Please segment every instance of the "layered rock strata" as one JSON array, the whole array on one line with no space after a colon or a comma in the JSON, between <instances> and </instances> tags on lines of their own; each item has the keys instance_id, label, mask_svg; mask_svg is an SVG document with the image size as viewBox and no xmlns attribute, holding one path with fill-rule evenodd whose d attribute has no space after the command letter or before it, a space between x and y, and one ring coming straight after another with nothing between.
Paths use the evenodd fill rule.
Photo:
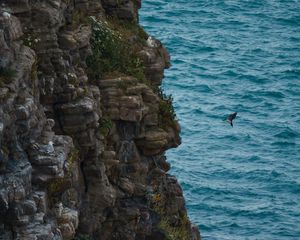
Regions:
<instances>
[{"instance_id":1,"label":"layered rock strata","mask_svg":"<svg viewBox=\"0 0 300 240\"><path fill-rule=\"evenodd\" d=\"M131 33L127 45L136 46L135 53L140 61L146 81L141 81L134 75L115 72L92 78L86 61L95 51L91 43L93 32L91 20L117 19L117 24L125 23L138 28L138 10L142 3L137 0L46 0L39 1L18 0L2 0L0 11L0 189L0 239L10 240L15 239L29 240L40 239L99 239L103 240L116 239L140 240L163 239L200 239L197 228L193 227L187 217L182 190L175 177L166 173L170 167L164 155L168 148L176 147L180 144L179 127L174 119L164 119L162 108L168 101L157 91L163 77L163 72L170 64L169 54L159 41L151 37L142 39Z\"/></svg>"}]
</instances>

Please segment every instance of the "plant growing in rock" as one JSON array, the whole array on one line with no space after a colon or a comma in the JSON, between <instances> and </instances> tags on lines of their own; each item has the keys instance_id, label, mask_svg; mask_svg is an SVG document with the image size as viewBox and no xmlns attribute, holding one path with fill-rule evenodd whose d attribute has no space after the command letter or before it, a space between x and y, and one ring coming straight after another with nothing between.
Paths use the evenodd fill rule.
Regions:
<instances>
[{"instance_id":1,"label":"plant growing in rock","mask_svg":"<svg viewBox=\"0 0 300 240\"><path fill-rule=\"evenodd\" d=\"M113 126L113 124L111 120L106 118L101 118L99 121L99 130L102 135L106 136L108 135L110 131Z\"/></svg>"},{"instance_id":2,"label":"plant growing in rock","mask_svg":"<svg viewBox=\"0 0 300 240\"><path fill-rule=\"evenodd\" d=\"M78 79L76 75L76 74L69 72L67 74L68 83L72 84L76 86L78 83Z\"/></svg>"},{"instance_id":3,"label":"plant growing in rock","mask_svg":"<svg viewBox=\"0 0 300 240\"><path fill-rule=\"evenodd\" d=\"M38 66L37 59L33 64L31 68L30 77L31 80L33 81L37 79L38 75Z\"/></svg>"},{"instance_id":4,"label":"plant growing in rock","mask_svg":"<svg viewBox=\"0 0 300 240\"><path fill-rule=\"evenodd\" d=\"M158 88L157 87L156 92L160 98L161 99L159 103L159 111L158 115L159 119L158 120L159 126L165 130L166 130L170 127L175 128L176 126L176 114L173 105L173 99L172 95L167 95L163 92L162 88Z\"/></svg>"},{"instance_id":5,"label":"plant growing in rock","mask_svg":"<svg viewBox=\"0 0 300 240\"><path fill-rule=\"evenodd\" d=\"M63 177L61 177L55 178L49 181L47 185L47 190L49 198L49 202L50 206L54 206L59 200L61 198L61 194L70 184L70 180L72 177L72 170L70 170L71 169L76 166L77 161L78 161L79 152L75 147L70 150L66 163L68 165L65 165L69 170Z\"/></svg>"},{"instance_id":6,"label":"plant growing in rock","mask_svg":"<svg viewBox=\"0 0 300 240\"><path fill-rule=\"evenodd\" d=\"M134 21L127 21L121 20L115 17L110 17L107 22L110 28L118 32L128 41L137 40L137 43L143 46L145 46L147 40L149 36L141 26Z\"/></svg>"},{"instance_id":7,"label":"plant growing in rock","mask_svg":"<svg viewBox=\"0 0 300 240\"><path fill-rule=\"evenodd\" d=\"M49 204L50 206L54 206L59 200L60 199L60 195L62 191L61 191L66 183L67 180L66 177L62 177L64 178L57 178L50 181L47 186L47 190L49 198Z\"/></svg>"},{"instance_id":8,"label":"plant growing in rock","mask_svg":"<svg viewBox=\"0 0 300 240\"><path fill-rule=\"evenodd\" d=\"M36 37L31 34L27 33L28 34L24 34L22 38L23 42L24 45L31 48L35 48L36 46L41 40L40 38Z\"/></svg>"},{"instance_id":9,"label":"plant growing in rock","mask_svg":"<svg viewBox=\"0 0 300 240\"><path fill-rule=\"evenodd\" d=\"M189 233L187 229L188 226L190 226L186 223L182 221L181 222L179 226L172 226L168 220L167 218L163 217L160 222L159 227L164 230L165 234L167 235L167 239L170 240L179 240L177 239L184 240L190 240Z\"/></svg>"},{"instance_id":10,"label":"plant growing in rock","mask_svg":"<svg viewBox=\"0 0 300 240\"><path fill-rule=\"evenodd\" d=\"M165 196L161 193L157 193L152 196L151 203L152 210L157 213L161 217L158 226L159 229L163 230L168 240L190 240L189 225L190 223L188 218L186 214L184 213L179 215L178 223L176 225L172 224L169 218L165 206L169 203L166 201L170 201L170 199L167 200L166 196Z\"/></svg>"},{"instance_id":11,"label":"plant growing in rock","mask_svg":"<svg viewBox=\"0 0 300 240\"><path fill-rule=\"evenodd\" d=\"M142 63L135 55L133 50L127 42L123 34L111 28L108 22L103 20L98 22L95 18L91 18L92 24L92 35L91 42L93 53L91 56L87 58L88 74L90 79L95 80L102 78L105 74L113 72L115 73L117 72L135 77L140 81L143 82L146 80Z\"/></svg>"},{"instance_id":12,"label":"plant growing in rock","mask_svg":"<svg viewBox=\"0 0 300 240\"><path fill-rule=\"evenodd\" d=\"M76 164L78 159L79 151L74 147L70 152L68 156L67 162L69 166L68 166L70 169L73 168L74 164Z\"/></svg>"}]
</instances>

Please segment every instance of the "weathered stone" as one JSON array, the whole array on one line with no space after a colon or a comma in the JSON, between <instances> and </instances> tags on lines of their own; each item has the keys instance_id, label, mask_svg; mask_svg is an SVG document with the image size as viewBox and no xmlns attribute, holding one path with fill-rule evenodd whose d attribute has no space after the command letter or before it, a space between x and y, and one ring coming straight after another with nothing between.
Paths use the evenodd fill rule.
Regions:
<instances>
[{"instance_id":1,"label":"weathered stone","mask_svg":"<svg viewBox=\"0 0 300 240\"><path fill-rule=\"evenodd\" d=\"M77 30L74 35L74 39L75 39L77 43L77 47L81 49L82 48L89 46L89 42L91 35L91 29L87 26L82 26Z\"/></svg>"},{"instance_id":2,"label":"weathered stone","mask_svg":"<svg viewBox=\"0 0 300 240\"><path fill-rule=\"evenodd\" d=\"M47 209L47 202L46 197L47 197L45 192L34 192L33 197L34 200L37 208L37 211L40 212L46 213Z\"/></svg>"},{"instance_id":3,"label":"weathered stone","mask_svg":"<svg viewBox=\"0 0 300 240\"><path fill-rule=\"evenodd\" d=\"M164 131L159 129L154 131L149 131L142 137L140 137L136 140L137 146L143 150L144 154L149 155L156 154L163 151L166 146L167 146L168 142L167 138L168 134Z\"/></svg>"},{"instance_id":4,"label":"weathered stone","mask_svg":"<svg viewBox=\"0 0 300 240\"><path fill-rule=\"evenodd\" d=\"M92 99L88 98L84 98L77 101L78 102L64 104L59 107L59 111L63 114L80 114L92 112L94 109L94 102Z\"/></svg>"},{"instance_id":5,"label":"weathered stone","mask_svg":"<svg viewBox=\"0 0 300 240\"><path fill-rule=\"evenodd\" d=\"M2 190L0 193L0 215L3 215L4 216L9 208L9 202L8 198L7 193Z\"/></svg>"},{"instance_id":6,"label":"weathered stone","mask_svg":"<svg viewBox=\"0 0 300 240\"><path fill-rule=\"evenodd\" d=\"M126 94L129 95L140 95L142 94L150 88L147 85L143 84L138 84L138 85L130 87L129 86L126 90Z\"/></svg>"},{"instance_id":7,"label":"weathered stone","mask_svg":"<svg viewBox=\"0 0 300 240\"><path fill-rule=\"evenodd\" d=\"M131 109L123 107L123 108L120 109L120 119L126 121L139 122L142 118L142 110L138 109Z\"/></svg>"},{"instance_id":8,"label":"weathered stone","mask_svg":"<svg viewBox=\"0 0 300 240\"><path fill-rule=\"evenodd\" d=\"M35 202L31 200L27 200L22 204L22 208L23 214L28 215L33 215L37 210L37 208Z\"/></svg>"},{"instance_id":9,"label":"weathered stone","mask_svg":"<svg viewBox=\"0 0 300 240\"><path fill-rule=\"evenodd\" d=\"M67 208L63 208L61 213L59 217L58 218L58 222L61 233L64 239L68 239L66 240L73 239L75 235L75 233L79 223L78 216L78 212L74 210Z\"/></svg>"},{"instance_id":10,"label":"weathered stone","mask_svg":"<svg viewBox=\"0 0 300 240\"><path fill-rule=\"evenodd\" d=\"M122 19L130 20L131 21L136 19L137 17L136 7L135 6L133 1L127 1L124 5L119 8L117 8L116 13L119 18Z\"/></svg>"},{"instance_id":11,"label":"weathered stone","mask_svg":"<svg viewBox=\"0 0 300 240\"><path fill-rule=\"evenodd\" d=\"M128 179L126 178L121 178L119 181L119 185L120 187L126 194L131 195L134 193L135 188L135 184Z\"/></svg>"},{"instance_id":12,"label":"weathered stone","mask_svg":"<svg viewBox=\"0 0 300 240\"><path fill-rule=\"evenodd\" d=\"M9 89L5 87L6 88L0 88L0 102L1 104L1 100L6 97L9 91Z\"/></svg>"},{"instance_id":13,"label":"weathered stone","mask_svg":"<svg viewBox=\"0 0 300 240\"><path fill-rule=\"evenodd\" d=\"M8 41L13 41L19 38L23 35L23 33L20 22L16 17L9 13L4 11L0 13L0 26L3 30L3 26L5 26L6 34L7 34L6 36L8 39Z\"/></svg>"},{"instance_id":14,"label":"weathered stone","mask_svg":"<svg viewBox=\"0 0 300 240\"><path fill-rule=\"evenodd\" d=\"M158 117L157 113L151 113L153 114L148 114L144 117L144 121L145 125L150 126L157 126L158 124Z\"/></svg>"},{"instance_id":15,"label":"weathered stone","mask_svg":"<svg viewBox=\"0 0 300 240\"><path fill-rule=\"evenodd\" d=\"M118 78L114 79L100 79L98 82L98 86L102 89L107 88L116 87L121 84L122 80L121 78Z\"/></svg>"},{"instance_id":16,"label":"weathered stone","mask_svg":"<svg viewBox=\"0 0 300 240\"><path fill-rule=\"evenodd\" d=\"M73 33L67 34L68 33L59 35L59 43L62 48L67 49L73 50L76 49L77 45L77 41L75 40L73 35L71 34Z\"/></svg>"},{"instance_id":17,"label":"weathered stone","mask_svg":"<svg viewBox=\"0 0 300 240\"><path fill-rule=\"evenodd\" d=\"M116 157L116 152L114 151L104 151L103 154L103 158L108 159L115 159Z\"/></svg>"},{"instance_id":18,"label":"weathered stone","mask_svg":"<svg viewBox=\"0 0 300 240\"><path fill-rule=\"evenodd\" d=\"M109 159L105 159L107 160L104 160L105 165L108 170L111 166L113 166L117 165L121 162L119 160Z\"/></svg>"},{"instance_id":19,"label":"weathered stone","mask_svg":"<svg viewBox=\"0 0 300 240\"><path fill-rule=\"evenodd\" d=\"M120 103L120 107L123 108L130 108L137 109L141 107L141 99L137 96L123 96L122 98L121 96Z\"/></svg>"},{"instance_id":20,"label":"weathered stone","mask_svg":"<svg viewBox=\"0 0 300 240\"><path fill-rule=\"evenodd\" d=\"M92 29L88 20L89 16L104 20L108 16L114 16L120 19L112 24L115 32L123 28L122 21L128 21L135 25L138 21L138 9L141 5L141 0L84 0L68 1L54 0L48 1L4 0L0 8L0 67L10 70L11 78L6 80L0 87L0 239L50 240L74 239L75 235L104 240L169 239L160 228L159 221L163 215L174 225L181 223L180 216L186 212L181 189L177 181L166 173L170 167L164 156L164 151L171 147L176 147L180 142L179 134L180 128L175 125L163 130L158 127L160 97L153 91L162 81L164 69L170 66L170 57L161 42L151 37L147 41L130 28L126 29L126 43L137 52L142 62L146 79L150 86L140 83L138 79L120 73L120 77L89 79L91 73L86 61L95 49L91 44ZM164 200L163 213L155 211L150 205L154 196ZM198 231L187 224L187 239L199 239ZM104 75L119 76L118 69Z\"/></svg>"},{"instance_id":21,"label":"weathered stone","mask_svg":"<svg viewBox=\"0 0 300 240\"><path fill-rule=\"evenodd\" d=\"M33 165L33 169L34 173L33 181L37 183L44 183L48 182L52 179L59 177L64 177L64 171L65 163L68 159L68 155L73 145L72 140L68 137L61 137L55 136L54 143L51 140L47 145L39 144L35 144L30 152L30 156L31 156L30 160Z\"/></svg>"}]
</instances>

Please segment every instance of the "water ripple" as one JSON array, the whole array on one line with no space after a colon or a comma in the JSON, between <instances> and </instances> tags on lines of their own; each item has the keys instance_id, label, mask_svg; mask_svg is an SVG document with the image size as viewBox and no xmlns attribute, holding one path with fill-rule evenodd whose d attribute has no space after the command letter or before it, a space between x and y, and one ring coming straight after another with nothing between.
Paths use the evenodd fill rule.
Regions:
<instances>
[{"instance_id":1,"label":"water ripple","mask_svg":"<svg viewBox=\"0 0 300 240\"><path fill-rule=\"evenodd\" d=\"M163 84L166 92L173 95L175 108L182 127L182 145L178 148L168 152L168 158L172 165L171 173L177 176L182 185L191 219L200 226L203 238L207 240L247 240L266 239L279 240L300 239L300 77L300 0L270 0L266 1L218 0L205 1L201 0L190 1L178 0L144 0L140 19L147 31L161 40L171 52L173 68L165 72L166 77ZM235 111L239 112L233 128L224 120L227 114Z\"/></svg>"}]
</instances>

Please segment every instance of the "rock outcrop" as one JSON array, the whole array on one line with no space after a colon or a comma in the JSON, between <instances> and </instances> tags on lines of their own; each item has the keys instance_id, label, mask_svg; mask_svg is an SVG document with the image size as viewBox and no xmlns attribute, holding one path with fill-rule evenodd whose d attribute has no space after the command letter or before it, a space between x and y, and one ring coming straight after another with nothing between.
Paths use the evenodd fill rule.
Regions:
<instances>
[{"instance_id":1,"label":"rock outcrop","mask_svg":"<svg viewBox=\"0 0 300 240\"><path fill-rule=\"evenodd\" d=\"M179 126L175 119L170 97L164 96L159 87L163 78L164 69L170 66L169 54L161 43L144 32L138 24L138 10L142 3L138 0L44 0L40 1L18 0L2 0L0 12L0 239L6 240L67 239L131 240L188 239L200 239L198 229L192 226L187 216L181 188L176 179L167 173L170 167L164 155L166 150L180 145Z\"/></svg>"}]
</instances>

